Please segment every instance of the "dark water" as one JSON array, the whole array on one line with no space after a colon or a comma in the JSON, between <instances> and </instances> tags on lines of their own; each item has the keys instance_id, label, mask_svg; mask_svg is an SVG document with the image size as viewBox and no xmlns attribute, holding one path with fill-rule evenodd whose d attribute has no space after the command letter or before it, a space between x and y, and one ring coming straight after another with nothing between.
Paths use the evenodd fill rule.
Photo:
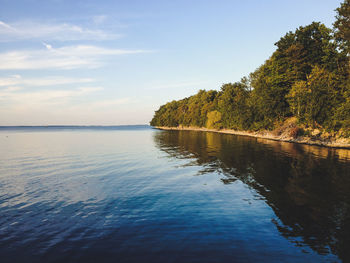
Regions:
<instances>
[{"instance_id":1,"label":"dark water","mask_svg":"<svg viewBox=\"0 0 350 263\"><path fill-rule=\"evenodd\" d=\"M298 145L238 136L199 132L153 130L146 126L131 127L86 127L0 128L0 262L350 262L350 151Z\"/></svg>"}]
</instances>

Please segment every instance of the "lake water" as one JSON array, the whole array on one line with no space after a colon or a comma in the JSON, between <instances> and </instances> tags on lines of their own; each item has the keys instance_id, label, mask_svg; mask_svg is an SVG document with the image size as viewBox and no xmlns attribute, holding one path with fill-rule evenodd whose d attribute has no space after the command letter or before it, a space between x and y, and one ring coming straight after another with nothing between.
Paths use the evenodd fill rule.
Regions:
<instances>
[{"instance_id":1,"label":"lake water","mask_svg":"<svg viewBox=\"0 0 350 263\"><path fill-rule=\"evenodd\" d=\"M0 262L294 262L350 262L350 151L299 145L239 136L189 131L159 131L146 126L127 126L123 127L20 127L0 128Z\"/></svg>"}]
</instances>

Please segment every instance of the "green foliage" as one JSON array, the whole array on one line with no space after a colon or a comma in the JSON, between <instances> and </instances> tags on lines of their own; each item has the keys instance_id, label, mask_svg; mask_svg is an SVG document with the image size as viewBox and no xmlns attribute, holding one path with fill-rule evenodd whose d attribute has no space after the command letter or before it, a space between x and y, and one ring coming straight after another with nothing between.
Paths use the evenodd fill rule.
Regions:
<instances>
[{"instance_id":1,"label":"green foliage","mask_svg":"<svg viewBox=\"0 0 350 263\"><path fill-rule=\"evenodd\" d=\"M207 122L206 127L210 129L219 129L223 126L222 125L221 121L222 117L221 113L216 110L212 111L207 113Z\"/></svg>"},{"instance_id":2,"label":"green foliage","mask_svg":"<svg viewBox=\"0 0 350 263\"><path fill-rule=\"evenodd\" d=\"M347 84L344 90L344 99L343 101L338 108L337 108L335 117L336 121L338 121L340 127L341 127L348 131L349 137L350 135L350 79L348 79Z\"/></svg>"},{"instance_id":3,"label":"green foliage","mask_svg":"<svg viewBox=\"0 0 350 263\"><path fill-rule=\"evenodd\" d=\"M207 120L207 113L211 111L215 108L217 91L208 91L200 90L197 94L188 98L178 101L173 101L161 106L156 112L150 124L153 126L161 126L176 127L180 125L187 126L201 127L205 127Z\"/></svg>"},{"instance_id":4,"label":"green foliage","mask_svg":"<svg viewBox=\"0 0 350 263\"><path fill-rule=\"evenodd\" d=\"M222 123L225 128L236 129L244 129L248 128L247 122L249 111L246 101L249 95L246 85L240 82L238 82L233 84L229 83L222 86L221 91L218 97L218 109L222 114Z\"/></svg>"},{"instance_id":5,"label":"green foliage","mask_svg":"<svg viewBox=\"0 0 350 263\"><path fill-rule=\"evenodd\" d=\"M280 123L288 117L295 116L299 121L307 126L322 128L332 131L342 129L346 132L350 129L350 68L349 64L350 14L349 0L345 0L338 9L333 31L320 23L314 22L310 25L298 27L294 32L289 32L275 44L277 49L267 61L247 77L242 78L240 82L224 84L219 91L209 90L211 91L200 90L196 95L177 101L170 102L160 107L155 113L150 125L175 127L180 125L185 126L205 127L218 129L223 128L247 130L273 129L276 123Z\"/></svg>"},{"instance_id":6,"label":"green foliage","mask_svg":"<svg viewBox=\"0 0 350 263\"><path fill-rule=\"evenodd\" d=\"M290 91L287 95L286 97L289 103L292 112L294 116L295 116L299 119L303 119L305 115L307 102L308 102L308 98L311 91L308 87L307 82L305 81L298 81L293 84L293 85Z\"/></svg>"},{"instance_id":7,"label":"green foliage","mask_svg":"<svg viewBox=\"0 0 350 263\"><path fill-rule=\"evenodd\" d=\"M335 74L317 66L315 66L306 81L301 81L295 82L287 97L294 115L304 122L314 127L319 126L326 126L331 127L333 123L334 112L337 106L337 101L339 101L340 92L339 88L339 80Z\"/></svg>"},{"instance_id":8,"label":"green foliage","mask_svg":"<svg viewBox=\"0 0 350 263\"><path fill-rule=\"evenodd\" d=\"M340 7L336 9L337 13L336 18L336 20L334 24L335 34L335 38L339 45L341 49L349 55L350 49L350 0L346 0L342 3Z\"/></svg>"},{"instance_id":9,"label":"green foliage","mask_svg":"<svg viewBox=\"0 0 350 263\"><path fill-rule=\"evenodd\" d=\"M285 73L281 69L275 58L270 58L259 68L255 72L251 74L251 84L254 89L252 90L250 98L250 104L253 110L254 116L254 129L269 128L273 128L273 123L277 120L281 120L289 115L289 106L285 97L289 90L290 83L288 83L288 78Z\"/></svg>"},{"instance_id":10,"label":"green foliage","mask_svg":"<svg viewBox=\"0 0 350 263\"><path fill-rule=\"evenodd\" d=\"M298 28L294 33L290 32L283 37L275 44L278 48L273 55L283 69L282 70L287 76L289 81L306 80L307 75L310 74L314 65L322 66L331 71L337 68L337 47L332 39L332 30L328 28L323 24L316 22L314 22L307 26Z\"/></svg>"}]
</instances>

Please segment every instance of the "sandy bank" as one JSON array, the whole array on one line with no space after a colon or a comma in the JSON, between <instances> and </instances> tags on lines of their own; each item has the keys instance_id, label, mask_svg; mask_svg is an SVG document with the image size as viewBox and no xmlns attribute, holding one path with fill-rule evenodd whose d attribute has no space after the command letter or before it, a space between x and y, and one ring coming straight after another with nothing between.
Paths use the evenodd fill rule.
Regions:
<instances>
[{"instance_id":1,"label":"sandy bank","mask_svg":"<svg viewBox=\"0 0 350 263\"><path fill-rule=\"evenodd\" d=\"M254 137L278 141L297 143L312 145L324 146L328 147L339 148L350 149L350 139L342 138L329 138L325 139L321 138L313 137L300 136L296 138L294 138L284 134L278 135L274 135L273 132L267 131L249 132L251 131L241 131L226 129L219 129L221 130L195 127L162 127L156 126L155 128L162 130L180 130L199 131L203 131L220 133L237 135Z\"/></svg>"}]
</instances>

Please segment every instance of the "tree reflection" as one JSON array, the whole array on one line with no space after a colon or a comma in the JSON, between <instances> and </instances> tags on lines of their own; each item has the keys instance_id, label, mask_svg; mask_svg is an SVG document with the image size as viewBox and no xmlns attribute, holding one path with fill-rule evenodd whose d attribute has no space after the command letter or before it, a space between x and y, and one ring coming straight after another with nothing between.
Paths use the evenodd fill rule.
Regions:
<instances>
[{"instance_id":1,"label":"tree reflection","mask_svg":"<svg viewBox=\"0 0 350 263\"><path fill-rule=\"evenodd\" d=\"M170 157L175 158L190 159L189 165L199 165L203 168L200 173L218 172L224 176L220 180L226 185L238 180L255 189L273 210L280 221L273 220L280 233L298 246L307 245L320 254L334 253L345 262L350 262L350 252L347 251L350 246L350 150L345 150L278 142L247 137L204 132L186 131L160 131L155 133L154 138L156 145Z\"/></svg>"}]
</instances>

